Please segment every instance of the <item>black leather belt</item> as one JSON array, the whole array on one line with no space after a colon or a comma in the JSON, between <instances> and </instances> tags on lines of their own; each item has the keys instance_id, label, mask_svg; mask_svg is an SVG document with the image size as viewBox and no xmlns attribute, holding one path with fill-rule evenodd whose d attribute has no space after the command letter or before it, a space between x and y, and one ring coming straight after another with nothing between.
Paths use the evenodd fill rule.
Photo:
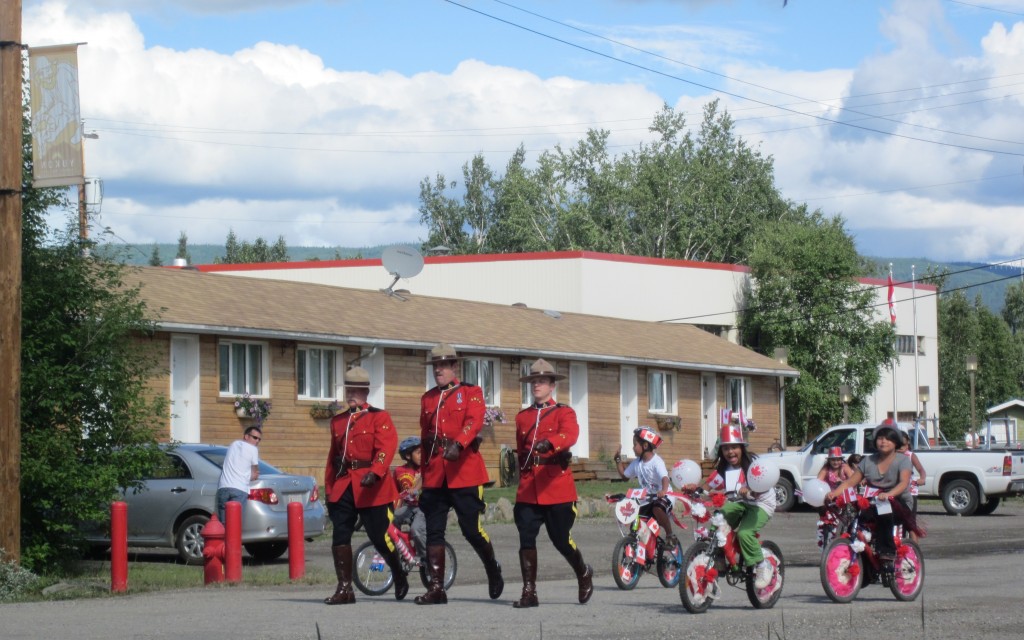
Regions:
<instances>
[{"instance_id":1,"label":"black leather belt","mask_svg":"<svg viewBox=\"0 0 1024 640\"><path fill-rule=\"evenodd\" d=\"M368 468L372 465L372 461L368 460L354 460L336 459L335 463L338 468L337 477L347 475L350 470L354 470Z\"/></svg>"}]
</instances>

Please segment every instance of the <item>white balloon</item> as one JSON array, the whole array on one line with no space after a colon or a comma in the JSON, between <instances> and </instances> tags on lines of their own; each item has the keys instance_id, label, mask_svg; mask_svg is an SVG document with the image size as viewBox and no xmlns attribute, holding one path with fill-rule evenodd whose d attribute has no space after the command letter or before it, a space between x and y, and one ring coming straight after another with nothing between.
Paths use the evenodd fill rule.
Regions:
<instances>
[{"instance_id":1,"label":"white balloon","mask_svg":"<svg viewBox=\"0 0 1024 640\"><path fill-rule=\"evenodd\" d=\"M812 506L817 507L823 506L826 497L830 490L830 486L823 481L816 478L805 481L802 490L802 497L804 502Z\"/></svg>"},{"instance_id":2,"label":"white balloon","mask_svg":"<svg viewBox=\"0 0 1024 640\"><path fill-rule=\"evenodd\" d=\"M773 490L780 476L780 472L775 463L767 460L758 459L751 464L746 475L746 484L754 492L761 493Z\"/></svg>"},{"instance_id":3,"label":"white balloon","mask_svg":"<svg viewBox=\"0 0 1024 640\"><path fill-rule=\"evenodd\" d=\"M673 467L670 474L673 485L678 489L682 489L685 485L700 484L702 477L702 470L699 464L692 460L688 459L681 459Z\"/></svg>"}]
</instances>

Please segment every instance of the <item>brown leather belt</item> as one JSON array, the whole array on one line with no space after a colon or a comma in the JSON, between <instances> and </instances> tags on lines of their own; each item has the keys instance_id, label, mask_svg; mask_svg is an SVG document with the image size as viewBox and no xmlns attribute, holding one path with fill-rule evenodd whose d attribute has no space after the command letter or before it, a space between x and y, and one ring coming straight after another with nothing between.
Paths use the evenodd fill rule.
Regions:
<instances>
[{"instance_id":1,"label":"brown leather belt","mask_svg":"<svg viewBox=\"0 0 1024 640\"><path fill-rule=\"evenodd\" d=\"M538 455L533 455L528 457L527 462L528 465L538 466L559 465L563 465L563 457L559 455L548 457L542 457Z\"/></svg>"},{"instance_id":2,"label":"brown leather belt","mask_svg":"<svg viewBox=\"0 0 1024 640\"><path fill-rule=\"evenodd\" d=\"M336 460L336 465L338 468L337 477L341 477L348 474L349 471L358 469L369 468L372 464L372 460L348 460L342 459L340 460Z\"/></svg>"}]
</instances>

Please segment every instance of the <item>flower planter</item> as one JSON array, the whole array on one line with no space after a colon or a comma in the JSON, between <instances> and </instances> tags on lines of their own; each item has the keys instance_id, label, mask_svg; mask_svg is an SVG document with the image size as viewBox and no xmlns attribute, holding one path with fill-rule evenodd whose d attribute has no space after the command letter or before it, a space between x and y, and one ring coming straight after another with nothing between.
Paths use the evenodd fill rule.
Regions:
<instances>
[{"instance_id":1,"label":"flower planter","mask_svg":"<svg viewBox=\"0 0 1024 640\"><path fill-rule=\"evenodd\" d=\"M326 420L331 419L334 415L333 411L327 410L314 410L310 409L310 414L313 419L322 420Z\"/></svg>"},{"instance_id":2,"label":"flower planter","mask_svg":"<svg viewBox=\"0 0 1024 640\"><path fill-rule=\"evenodd\" d=\"M237 407L236 410L236 414L238 418L243 419L250 419L251 417L247 411L244 407Z\"/></svg>"}]
</instances>

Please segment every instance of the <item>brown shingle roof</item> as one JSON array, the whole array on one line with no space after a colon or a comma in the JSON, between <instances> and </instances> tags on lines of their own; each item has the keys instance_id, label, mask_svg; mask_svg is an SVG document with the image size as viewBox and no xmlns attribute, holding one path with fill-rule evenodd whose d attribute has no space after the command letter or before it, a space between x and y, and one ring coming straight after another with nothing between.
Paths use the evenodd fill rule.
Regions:
<instances>
[{"instance_id":1,"label":"brown shingle roof","mask_svg":"<svg viewBox=\"0 0 1024 640\"><path fill-rule=\"evenodd\" d=\"M142 284L141 294L163 329L332 342L427 348L439 342L450 342L462 351L485 353L507 353L691 369L746 372L773 375L796 375L796 371L772 359L686 324L666 324L566 313L555 318L542 311L486 303L411 295L404 301L373 291L164 268L140 267L126 275L127 285Z\"/></svg>"}]
</instances>

